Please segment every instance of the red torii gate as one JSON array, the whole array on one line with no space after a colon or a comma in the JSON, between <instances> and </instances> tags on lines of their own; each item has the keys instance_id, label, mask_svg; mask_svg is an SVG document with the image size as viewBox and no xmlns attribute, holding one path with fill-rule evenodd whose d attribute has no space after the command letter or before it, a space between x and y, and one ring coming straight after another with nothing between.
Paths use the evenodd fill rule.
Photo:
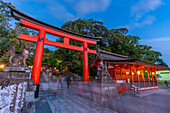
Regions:
<instances>
[{"instance_id":1,"label":"red torii gate","mask_svg":"<svg viewBox=\"0 0 170 113\"><path fill-rule=\"evenodd\" d=\"M11 13L12 15L15 19L20 21L22 26L38 31L40 31L39 32L38 36L32 36L21 34L20 33L19 39L28 41L35 42L37 43L34 60L32 72L31 79L33 79L33 84L39 84L40 75L42 60L43 54L44 44L50 45L63 48L74 50L83 52L83 78L84 82L88 82L89 80L88 58L88 53L95 54L96 54L96 51L94 50L90 50L87 46L87 44L95 45L98 40L102 38L100 37L91 37L75 33L71 32L67 30L63 29L57 27L46 23L29 16L23 13L11 6L12 5L7 4L7 6L11 9ZM46 33L56 36L64 38L64 43L57 42L49 40L45 37ZM71 40L83 43L83 45L82 47L72 46L74 45L69 45L69 40Z\"/></svg>"}]
</instances>

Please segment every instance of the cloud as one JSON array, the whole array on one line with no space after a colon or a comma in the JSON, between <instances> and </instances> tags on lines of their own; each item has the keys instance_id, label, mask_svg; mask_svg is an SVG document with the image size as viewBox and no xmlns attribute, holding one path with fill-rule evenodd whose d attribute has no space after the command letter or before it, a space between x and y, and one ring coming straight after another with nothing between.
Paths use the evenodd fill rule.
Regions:
<instances>
[{"instance_id":1,"label":"cloud","mask_svg":"<svg viewBox=\"0 0 170 113\"><path fill-rule=\"evenodd\" d=\"M133 21L129 24L124 26L118 26L118 28L124 28L125 27L129 29L130 30L134 30L132 29L137 28L144 27L146 25L150 25L157 19L153 16L148 15L147 17L146 15L145 19L144 17L142 21Z\"/></svg>"},{"instance_id":2,"label":"cloud","mask_svg":"<svg viewBox=\"0 0 170 113\"><path fill-rule=\"evenodd\" d=\"M91 13L105 11L109 6L111 2L111 0L63 0L62 2L57 0L19 0L15 1L17 0L10 1L12 0L7 0L8 2L12 2L14 5L21 6L30 2L35 2L39 4L43 3L44 4L47 6L47 9L44 9L47 11L52 14L50 15L60 20L64 21L73 20L81 17Z\"/></svg>"},{"instance_id":3,"label":"cloud","mask_svg":"<svg viewBox=\"0 0 170 113\"><path fill-rule=\"evenodd\" d=\"M162 37L160 38L156 38L148 40L150 42L169 42L170 44L170 37Z\"/></svg>"},{"instance_id":4,"label":"cloud","mask_svg":"<svg viewBox=\"0 0 170 113\"><path fill-rule=\"evenodd\" d=\"M109 6L111 2L111 0L81 0L77 2L76 1L74 8L78 15L83 15L87 14L101 11L105 11Z\"/></svg>"},{"instance_id":5,"label":"cloud","mask_svg":"<svg viewBox=\"0 0 170 113\"><path fill-rule=\"evenodd\" d=\"M58 19L63 21L67 21L76 19L76 17L68 11L68 10L65 6L61 4L56 1L52 1L54 0L50 1L51 2L50 4L48 0L48 2L44 1L45 2L49 5L47 6L49 11L51 14L53 16Z\"/></svg>"},{"instance_id":6,"label":"cloud","mask_svg":"<svg viewBox=\"0 0 170 113\"><path fill-rule=\"evenodd\" d=\"M131 9L131 15L136 17L134 18L137 20L147 13L151 11L154 11L155 10L163 4L163 1L161 0L139 0L139 2L132 6Z\"/></svg>"},{"instance_id":7,"label":"cloud","mask_svg":"<svg viewBox=\"0 0 170 113\"><path fill-rule=\"evenodd\" d=\"M137 3L131 6L131 19L132 17L131 21L132 20L129 24L122 26L118 26L121 27L126 27L130 30L133 30L135 28L144 27L146 25L150 25L157 19L154 16L148 15L149 12L154 11L162 5L165 3L161 0L139 0Z\"/></svg>"}]
</instances>

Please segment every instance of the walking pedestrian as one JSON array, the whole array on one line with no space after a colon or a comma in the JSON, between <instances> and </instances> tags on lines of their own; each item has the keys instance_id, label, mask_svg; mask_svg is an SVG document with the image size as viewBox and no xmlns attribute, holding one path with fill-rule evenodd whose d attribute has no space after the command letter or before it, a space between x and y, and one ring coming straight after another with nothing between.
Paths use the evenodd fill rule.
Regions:
<instances>
[{"instance_id":1,"label":"walking pedestrian","mask_svg":"<svg viewBox=\"0 0 170 113\"><path fill-rule=\"evenodd\" d=\"M165 83L168 88L168 82L167 81L163 82Z\"/></svg>"},{"instance_id":2,"label":"walking pedestrian","mask_svg":"<svg viewBox=\"0 0 170 113\"><path fill-rule=\"evenodd\" d=\"M70 78L71 83L73 83L73 77Z\"/></svg>"},{"instance_id":3,"label":"walking pedestrian","mask_svg":"<svg viewBox=\"0 0 170 113\"><path fill-rule=\"evenodd\" d=\"M71 81L70 79L71 79L69 75L67 78L67 87L68 89Z\"/></svg>"}]
</instances>

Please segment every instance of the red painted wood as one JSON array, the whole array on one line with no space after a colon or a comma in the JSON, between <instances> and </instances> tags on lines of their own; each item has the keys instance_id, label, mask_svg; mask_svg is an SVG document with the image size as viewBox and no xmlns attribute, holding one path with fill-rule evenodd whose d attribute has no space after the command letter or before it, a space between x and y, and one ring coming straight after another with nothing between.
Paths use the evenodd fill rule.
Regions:
<instances>
[{"instance_id":1,"label":"red painted wood","mask_svg":"<svg viewBox=\"0 0 170 113\"><path fill-rule=\"evenodd\" d=\"M50 29L39 25L35 24L23 19L21 19L21 21L24 27L25 27L39 31L41 29L45 31L46 31L46 33L56 36L63 37L67 37L71 39L72 40L79 42L87 42L89 44L95 45L96 43L96 41L90 40L83 38L77 37L72 35L66 34L65 33Z\"/></svg>"},{"instance_id":2,"label":"red painted wood","mask_svg":"<svg viewBox=\"0 0 170 113\"><path fill-rule=\"evenodd\" d=\"M45 40L45 44L58 47L69 49L79 51L83 51L83 47L79 47L71 45L66 45L63 43L53 41L49 40L46 38Z\"/></svg>"},{"instance_id":3,"label":"red painted wood","mask_svg":"<svg viewBox=\"0 0 170 113\"><path fill-rule=\"evenodd\" d=\"M65 37L64 38L64 43L65 45L69 45L69 38Z\"/></svg>"},{"instance_id":4,"label":"red painted wood","mask_svg":"<svg viewBox=\"0 0 170 113\"><path fill-rule=\"evenodd\" d=\"M87 46L87 42L83 42L83 81L85 82L89 82L89 75L88 62L88 57Z\"/></svg>"},{"instance_id":5,"label":"red painted wood","mask_svg":"<svg viewBox=\"0 0 170 113\"><path fill-rule=\"evenodd\" d=\"M142 74L141 72L144 84L144 88L145 86L145 80L143 70L142 68L141 70Z\"/></svg>"},{"instance_id":6,"label":"red painted wood","mask_svg":"<svg viewBox=\"0 0 170 113\"><path fill-rule=\"evenodd\" d=\"M83 52L83 47L80 47L71 45L67 45L69 42L68 43L69 39L65 39L68 40L63 43L53 41L49 40L46 38L45 39L44 44L58 47L69 49ZM22 34L20 34L19 39L33 42L37 42L38 41L38 37L36 36L33 37L33 36L26 35ZM88 47L87 51L88 49L88 53L92 54L96 54L96 50L90 50Z\"/></svg>"},{"instance_id":7,"label":"red painted wood","mask_svg":"<svg viewBox=\"0 0 170 113\"><path fill-rule=\"evenodd\" d=\"M132 75L133 71L131 66L130 68L130 76L131 74L132 85L134 85L134 81L133 74Z\"/></svg>"},{"instance_id":8,"label":"red painted wood","mask_svg":"<svg viewBox=\"0 0 170 113\"><path fill-rule=\"evenodd\" d=\"M140 89L140 80L137 68L136 70L136 74L138 78L138 83Z\"/></svg>"},{"instance_id":9,"label":"red painted wood","mask_svg":"<svg viewBox=\"0 0 170 113\"><path fill-rule=\"evenodd\" d=\"M149 83L150 88L151 86L149 73L149 69L147 69L147 75Z\"/></svg>"},{"instance_id":10,"label":"red painted wood","mask_svg":"<svg viewBox=\"0 0 170 113\"><path fill-rule=\"evenodd\" d=\"M156 83L157 81L157 85L158 87L158 82L156 74L156 70L154 70L155 77Z\"/></svg>"},{"instance_id":11,"label":"red painted wood","mask_svg":"<svg viewBox=\"0 0 170 113\"><path fill-rule=\"evenodd\" d=\"M152 71L151 69L151 74L153 85L155 86L154 80L152 72Z\"/></svg>"},{"instance_id":12,"label":"red painted wood","mask_svg":"<svg viewBox=\"0 0 170 113\"><path fill-rule=\"evenodd\" d=\"M44 45L45 35L46 34L44 30L40 30L39 33L38 37L39 37L36 48L34 60L33 66L32 73L33 84L39 84L40 75L41 69L42 60L43 54Z\"/></svg>"},{"instance_id":13,"label":"red painted wood","mask_svg":"<svg viewBox=\"0 0 170 113\"><path fill-rule=\"evenodd\" d=\"M23 34L22 35L20 32L19 37L18 39L32 42L37 42L38 40L38 36L33 36L35 37L27 35Z\"/></svg>"}]
</instances>

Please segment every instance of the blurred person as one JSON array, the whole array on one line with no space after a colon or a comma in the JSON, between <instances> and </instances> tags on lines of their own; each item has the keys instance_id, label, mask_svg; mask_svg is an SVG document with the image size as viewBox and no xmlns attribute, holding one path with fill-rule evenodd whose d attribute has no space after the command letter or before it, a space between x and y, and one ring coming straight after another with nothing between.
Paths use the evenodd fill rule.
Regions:
<instances>
[{"instance_id":1,"label":"blurred person","mask_svg":"<svg viewBox=\"0 0 170 113\"><path fill-rule=\"evenodd\" d=\"M72 84L73 82L73 77L70 78L71 82Z\"/></svg>"},{"instance_id":2,"label":"blurred person","mask_svg":"<svg viewBox=\"0 0 170 113\"><path fill-rule=\"evenodd\" d=\"M67 80L67 87L68 89L71 81L70 78L71 80L70 76L68 76L66 82Z\"/></svg>"},{"instance_id":3,"label":"blurred person","mask_svg":"<svg viewBox=\"0 0 170 113\"><path fill-rule=\"evenodd\" d=\"M168 82L166 81L164 82L167 87L168 87Z\"/></svg>"}]
</instances>

